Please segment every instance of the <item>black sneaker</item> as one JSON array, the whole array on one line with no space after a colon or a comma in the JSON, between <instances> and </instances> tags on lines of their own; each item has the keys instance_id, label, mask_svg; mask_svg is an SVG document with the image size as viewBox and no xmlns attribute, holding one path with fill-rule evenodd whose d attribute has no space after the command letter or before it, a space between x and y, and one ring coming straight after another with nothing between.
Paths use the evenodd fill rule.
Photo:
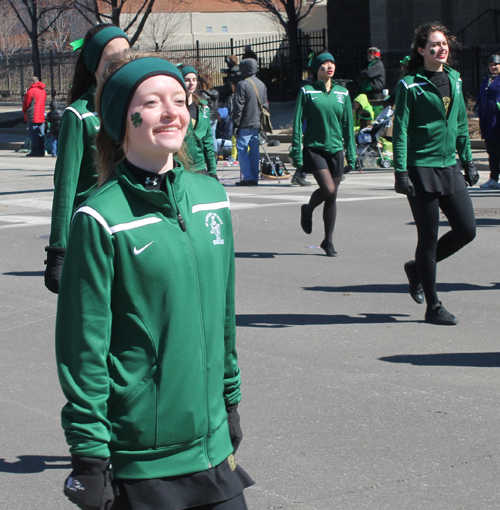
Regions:
<instances>
[{"instance_id":1,"label":"black sneaker","mask_svg":"<svg viewBox=\"0 0 500 510\"><path fill-rule=\"evenodd\" d=\"M256 181L252 180L243 180L235 182L235 186L257 186L258 184Z\"/></svg>"},{"instance_id":2,"label":"black sneaker","mask_svg":"<svg viewBox=\"0 0 500 510\"><path fill-rule=\"evenodd\" d=\"M431 307L428 307L425 314L425 321L433 324L440 325L456 325L460 322L455 316L446 310L440 301Z\"/></svg>"},{"instance_id":3,"label":"black sneaker","mask_svg":"<svg viewBox=\"0 0 500 510\"><path fill-rule=\"evenodd\" d=\"M311 186L311 182L308 181L304 178L304 174L300 173L301 172L296 171L292 177L291 182L292 185L303 186Z\"/></svg>"},{"instance_id":4,"label":"black sneaker","mask_svg":"<svg viewBox=\"0 0 500 510\"><path fill-rule=\"evenodd\" d=\"M325 240L321 243L320 247L325 251L327 257L335 257L339 254L335 251L333 244L332 243Z\"/></svg>"},{"instance_id":5,"label":"black sneaker","mask_svg":"<svg viewBox=\"0 0 500 510\"><path fill-rule=\"evenodd\" d=\"M311 234L312 232L312 214L310 214L307 210L308 205L306 204L305 204L301 206L301 216L300 223L303 230L306 234Z\"/></svg>"},{"instance_id":6,"label":"black sneaker","mask_svg":"<svg viewBox=\"0 0 500 510\"><path fill-rule=\"evenodd\" d=\"M409 261L404 264L404 269L408 278L409 284L409 292L411 296L416 303L421 304L424 302L424 295L422 286L419 280L415 260Z\"/></svg>"}]
</instances>

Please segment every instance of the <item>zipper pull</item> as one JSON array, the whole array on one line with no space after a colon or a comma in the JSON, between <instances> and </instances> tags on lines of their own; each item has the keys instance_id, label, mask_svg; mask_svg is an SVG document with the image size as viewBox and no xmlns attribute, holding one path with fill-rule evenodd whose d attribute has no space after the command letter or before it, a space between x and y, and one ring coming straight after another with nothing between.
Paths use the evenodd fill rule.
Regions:
<instances>
[{"instance_id":1,"label":"zipper pull","mask_svg":"<svg viewBox=\"0 0 500 510\"><path fill-rule=\"evenodd\" d=\"M180 226L184 233L185 232L187 231L185 223L180 213L178 213L178 221Z\"/></svg>"}]
</instances>

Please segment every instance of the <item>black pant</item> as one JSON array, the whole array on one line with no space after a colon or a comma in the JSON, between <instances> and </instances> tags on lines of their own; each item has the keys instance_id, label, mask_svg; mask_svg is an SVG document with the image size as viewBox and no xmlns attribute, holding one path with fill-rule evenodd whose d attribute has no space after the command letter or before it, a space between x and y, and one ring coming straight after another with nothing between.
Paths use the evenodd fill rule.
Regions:
<instances>
[{"instance_id":1,"label":"black pant","mask_svg":"<svg viewBox=\"0 0 500 510\"><path fill-rule=\"evenodd\" d=\"M500 140L485 140L486 150L488 154L490 174L490 178L494 180L498 181L500 173Z\"/></svg>"},{"instance_id":2,"label":"black pant","mask_svg":"<svg viewBox=\"0 0 500 510\"><path fill-rule=\"evenodd\" d=\"M426 302L429 307L439 302L436 289L436 264L459 250L474 239L476 232L476 223L471 200L467 189L450 195L442 195L438 193L420 193L413 197L408 198L417 229L418 239L415 257L417 270L424 291ZM440 208L448 220L451 229L438 239L439 213Z\"/></svg>"}]
</instances>

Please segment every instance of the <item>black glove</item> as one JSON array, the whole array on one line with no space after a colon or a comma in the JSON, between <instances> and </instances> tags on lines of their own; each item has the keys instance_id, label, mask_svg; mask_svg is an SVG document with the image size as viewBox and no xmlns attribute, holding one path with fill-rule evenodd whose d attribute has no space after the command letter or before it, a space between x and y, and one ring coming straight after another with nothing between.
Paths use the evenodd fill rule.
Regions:
<instances>
[{"instance_id":1,"label":"black glove","mask_svg":"<svg viewBox=\"0 0 500 510\"><path fill-rule=\"evenodd\" d=\"M395 171L395 189L396 193L403 194L411 197L415 197L415 191L412 183L409 178L407 171Z\"/></svg>"},{"instance_id":2,"label":"black glove","mask_svg":"<svg viewBox=\"0 0 500 510\"><path fill-rule=\"evenodd\" d=\"M237 139L239 136L239 127L234 127L233 130L233 136Z\"/></svg>"},{"instance_id":3,"label":"black glove","mask_svg":"<svg viewBox=\"0 0 500 510\"><path fill-rule=\"evenodd\" d=\"M112 485L112 473L109 459L101 459L89 458L72 455L71 461L73 469L69 476L66 480L64 488L64 493L70 501L83 510L109 510L111 507L115 498Z\"/></svg>"},{"instance_id":4,"label":"black glove","mask_svg":"<svg viewBox=\"0 0 500 510\"><path fill-rule=\"evenodd\" d=\"M474 186L478 181L479 179L479 175L475 166L475 165L474 161L468 161L470 162L463 163L462 166L464 170L464 176L466 181L469 186L470 187Z\"/></svg>"},{"instance_id":5,"label":"black glove","mask_svg":"<svg viewBox=\"0 0 500 510\"><path fill-rule=\"evenodd\" d=\"M208 173L209 176L216 179L218 182L219 180L217 173Z\"/></svg>"},{"instance_id":6,"label":"black glove","mask_svg":"<svg viewBox=\"0 0 500 510\"><path fill-rule=\"evenodd\" d=\"M242 440L243 436L240 424L240 417L238 411L237 412L238 404L227 407L228 421L230 436L234 451L235 454Z\"/></svg>"},{"instance_id":7,"label":"black glove","mask_svg":"<svg viewBox=\"0 0 500 510\"><path fill-rule=\"evenodd\" d=\"M44 278L45 287L52 292L57 294L59 290L59 286L64 258L65 252L65 248L46 246L45 250L47 253L47 259L45 260L46 268Z\"/></svg>"},{"instance_id":8,"label":"black glove","mask_svg":"<svg viewBox=\"0 0 500 510\"><path fill-rule=\"evenodd\" d=\"M344 170L344 174L346 174L353 170L352 166L350 165L345 165Z\"/></svg>"}]
</instances>

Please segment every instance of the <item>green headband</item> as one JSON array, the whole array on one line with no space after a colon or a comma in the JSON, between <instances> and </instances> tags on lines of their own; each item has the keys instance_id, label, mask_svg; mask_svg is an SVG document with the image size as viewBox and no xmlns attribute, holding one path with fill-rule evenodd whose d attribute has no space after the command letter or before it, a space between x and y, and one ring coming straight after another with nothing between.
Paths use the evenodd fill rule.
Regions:
<instances>
[{"instance_id":1,"label":"green headband","mask_svg":"<svg viewBox=\"0 0 500 510\"><path fill-rule=\"evenodd\" d=\"M315 57L311 58L309 62L309 68L310 66L316 75L319 69L319 68L324 62L329 60L335 63L335 60L333 56L329 53L321 53Z\"/></svg>"},{"instance_id":2,"label":"green headband","mask_svg":"<svg viewBox=\"0 0 500 510\"><path fill-rule=\"evenodd\" d=\"M125 38L128 42L128 38L124 31L115 26L109 26L96 33L85 45L83 49L83 58L86 66L91 73L95 73L96 69L98 68L102 53L106 45L112 40L119 38Z\"/></svg>"},{"instance_id":3,"label":"green headband","mask_svg":"<svg viewBox=\"0 0 500 510\"><path fill-rule=\"evenodd\" d=\"M190 66L185 66L181 68L180 69L183 77L184 77L188 74L195 73L193 74L198 75L198 73L196 69L194 67Z\"/></svg>"},{"instance_id":4,"label":"green headband","mask_svg":"<svg viewBox=\"0 0 500 510\"><path fill-rule=\"evenodd\" d=\"M101 94L101 107L102 125L110 137L118 144L124 138L126 123L126 117L130 103L135 92L141 83L151 77L159 75L169 76L177 80L186 91L186 86L182 75L175 65L164 59L156 57L143 57L126 64L109 77L103 87Z\"/></svg>"}]
</instances>

